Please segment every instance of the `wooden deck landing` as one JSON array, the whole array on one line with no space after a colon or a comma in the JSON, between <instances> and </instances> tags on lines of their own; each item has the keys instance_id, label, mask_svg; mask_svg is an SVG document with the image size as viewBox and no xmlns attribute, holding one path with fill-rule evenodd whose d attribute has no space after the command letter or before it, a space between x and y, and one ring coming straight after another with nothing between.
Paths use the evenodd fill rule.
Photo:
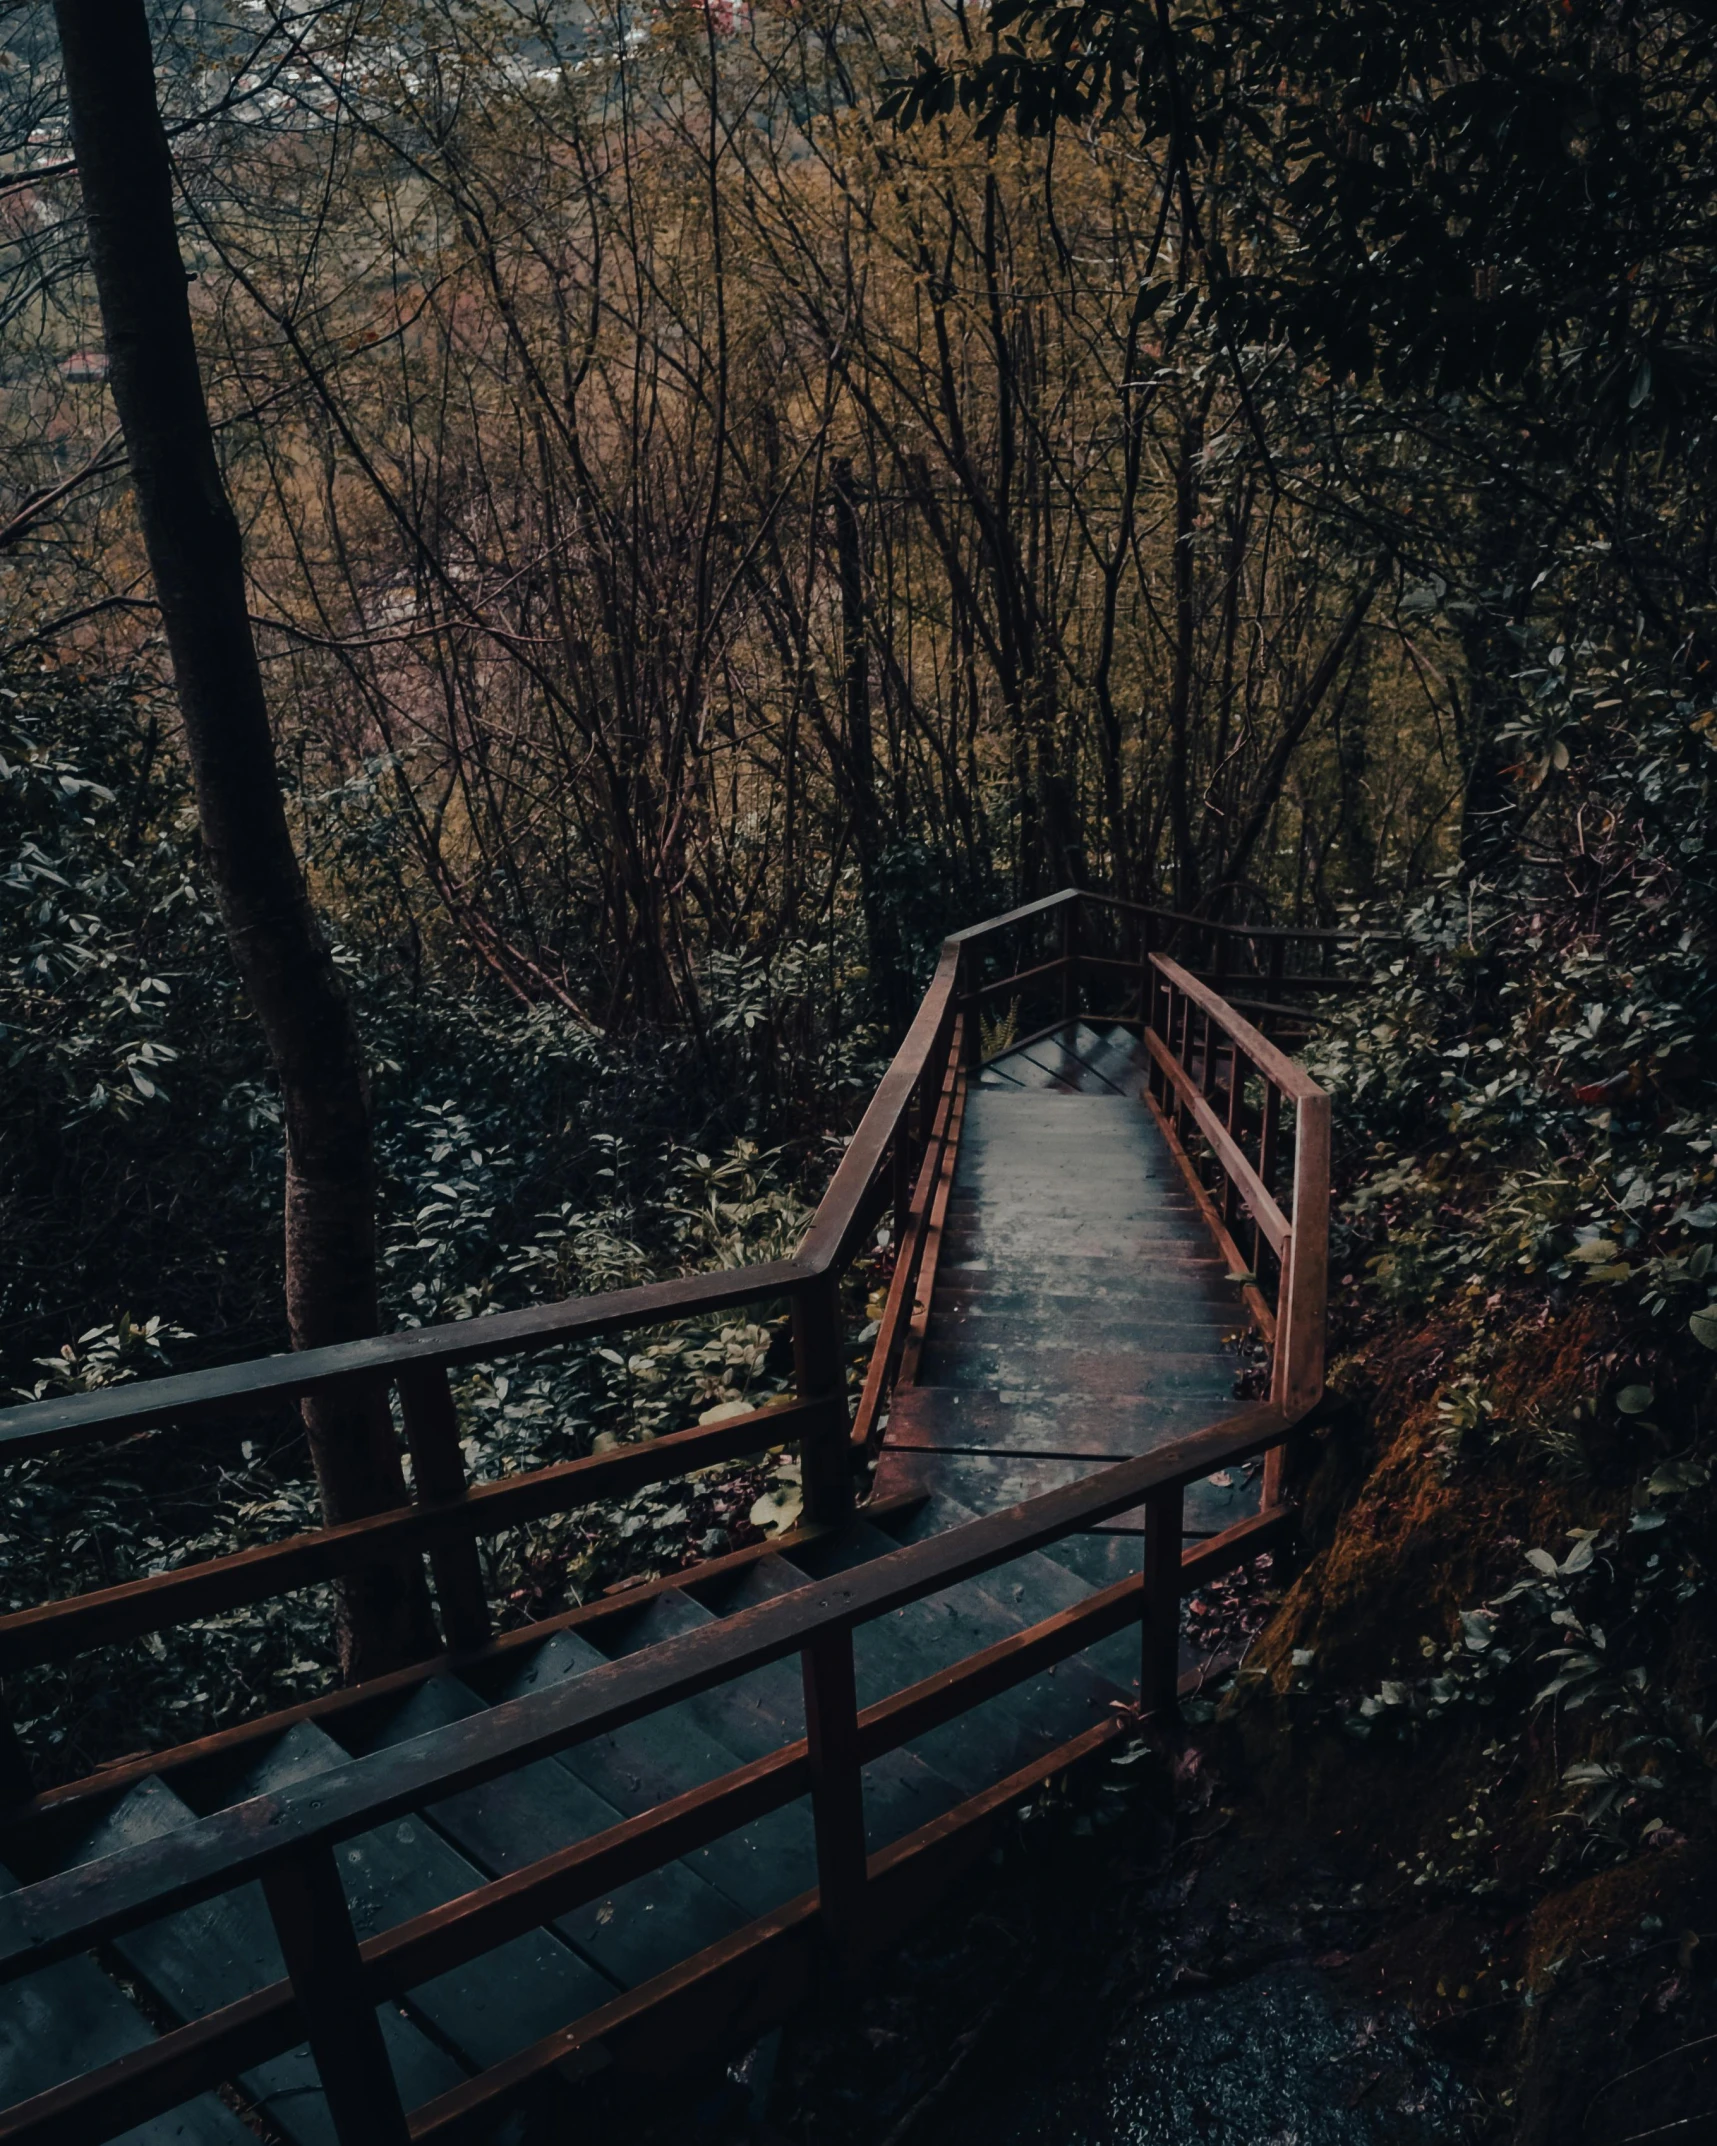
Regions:
<instances>
[{"instance_id":1,"label":"wooden deck landing","mask_svg":"<svg viewBox=\"0 0 1717 2146\"><path fill-rule=\"evenodd\" d=\"M897 1386L878 1464L877 1493L929 1492L925 1529L1018 1502L1235 1413L1247 1314L1141 1094L1143 1068L1135 1041L1124 1028L1102 1035L1080 1023L1066 1036L1016 1050L987 1067L969 1091L923 1349L914 1384ZM1195 1485L1185 1501L1188 1537L1210 1535L1259 1509L1258 1462ZM1094 1537L1073 1538L1061 1552L1096 1584L1138 1568L1142 1514L1127 1514Z\"/></svg>"}]
</instances>

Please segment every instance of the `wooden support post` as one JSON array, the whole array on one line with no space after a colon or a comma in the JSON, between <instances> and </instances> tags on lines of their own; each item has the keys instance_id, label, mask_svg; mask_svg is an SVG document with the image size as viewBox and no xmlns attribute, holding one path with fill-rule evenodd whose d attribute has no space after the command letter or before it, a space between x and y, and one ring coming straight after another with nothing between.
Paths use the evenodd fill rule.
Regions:
<instances>
[{"instance_id":1,"label":"wooden support post","mask_svg":"<svg viewBox=\"0 0 1717 2146\"><path fill-rule=\"evenodd\" d=\"M1161 1724L1177 1720L1181 1600L1180 1590L1184 1493L1177 1488L1153 1494L1146 1502L1140 1703L1143 1710Z\"/></svg>"},{"instance_id":2,"label":"wooden support post","mask_svg":"<svg viewBox=\"0 0 1717 2146\"><path fill-rule=\"evenodd\" d=\"M1062 912L1061 953L1064 962L1061 1004L1062 1017L1071 1030L1077 1019L1079 1011L1080 912L1078 902L1069 902ZM1069 1050L1074 1046L1071 1032L1067 1040Z\"/></svg>"},{"instance_id":3,"label":"wooden support post","mask_svg":"<svg viewBox=\"0 0 1717 2146\"><path fill-rule=\"evenodd\" d=\"M1154 920L1147 913L1139 918L1139 982L1138 1009L1141 1020L1147 1025L1154 1025L1154 1017L1157 977L1150 964L1150 957L1154 949Z\"/></svg>"},{"instance_id":4,"label":"wooden support post","mask_svg":"<svg viewBox=\"0 0 1717 2146\"><path fill-rule=\"evenodd\" d=\"M1282 1281L1273 1397L1290 1409L1309 1408L1323 1393L1327 1311L1330 1143L1329 1097L1320 1093L1297 1101L1292 1226Z\"/></svg>"},{"instance_id":5,"label":"wooden support post","mask_svg":"<svg viewBox=\"0 0 1717 2146\"><path fill-rule=\"evenodd\" d=\"M401 1371L398 1386L407 1441L411 1453L416 1501L427 1506L462 1496L467 1485L456 1410L446 1370L437 1364ZM452 1650L482 1647L493 1636L479 1556L473 1536L437 1546L428 1553L445 1641Z\"/></svg>"},{"instance_id":6,"label":"wooden support post","mask_svg":"<svg viewBox=\"0 0 1717 2146\"><path fill-rule=\"evenodd\" d=\"M819 1632L801 1652L808 1754L823 1929L834 1959L843 1970L857 1963L863 1951L867 1869L853 1641L850 1629L840 1628Z\"/></svg>"},{"instance_id":7,"label":"wooden support post","mask_svg":"<svg viewBox=\"0 0 1717 2146\"><path fill-rule=\"evenodd\" d=\"M1217 1088L1223 1032L1207 1009L1202 1014L1202 1030L1203 1040L1200 1085L1201 1090L1207 1100L1214 1098Z\"/></svg>"},{"instance_id":8,"label":"wooden support post","mask_svg":"<svg viewBox=\"0 0 1717 2146\"><path fill-rule=\"evenodd\" d=\"M1243 1126L1243 1102L1248 1063L1238 1043L1231 1043L1229 1051L1229 1079L1226 1096L1225 1127L1238 1146L1242 1144ZM1225 1225L1232 1235L1239 1213L1239 1198L1236 1183L1225 1170L1223 1177L1222 1215Z\"/></svg>"},{"instance_id":9,"label":"wooden support post","mask_svg":"<svg viewBox=\"0 0 1717 2146\"><path fill-rule=\"evenodd\" d=\"M925 1083L922 1078L914 1086L907 1108L901 1114L890 1149L891 1191L890 1248L894 1258L898 1259L907 1227L918 1162L923 1146L923 1103Z\"/></svg>"},{"instance_id":10,"label":"wooden support post","mask_svg":"<svg viewBox=\"0 0 1717 2146\"><path fill-rule=\"evenodd\" d=\"M1280 1198L1276 1180L1280 1151L1280 1128L1281 1094L1274 1084L1266 1078L1261 1116L1258 1172L1261 1182L1273 1198Z\"/></svg>"},{"instance_id":11,"label":"wooden support post","mask_svg":"<svg viewBox=\"0 0 1717 2146\"><path fill-rule=\"evenodd\" d=\"M982 1058L982 1028L980 1003L977 995L979 984L979 959L974 949L967 947L961 951L956 1001L963 1006L964 1021L961 1044L961 1065L975 1077Z\"/></svg>"},{"instance_id":12,"label":"wooden support post","mask_svg":"<svg viewBox=\"0 0 1717 2146\"><path fill-rule=\"evenodd\" d=\"M264 1890L297 2003L309 2029L308 2037L340 2146L409 2146L409 2127L370 1994L332 1849L324 1843L264 1877Z\"/></svg>"},{"instance_id":13,"label":"wooden support post","mask_svg":"<svg viewBox=\"0 0 1717 2146\"><path fill-rule=\"evenodd\" d=\"M849 1516L854 1505L845 1359L842 1341L837 1277L831 1273L801 1287L792 1300L792 1324L797 1392L802 1399L827 1401L828 1422L801 1440L803 1507L806 1520L820 1524L838 1524Z\"/></svg>"}]
</instances>

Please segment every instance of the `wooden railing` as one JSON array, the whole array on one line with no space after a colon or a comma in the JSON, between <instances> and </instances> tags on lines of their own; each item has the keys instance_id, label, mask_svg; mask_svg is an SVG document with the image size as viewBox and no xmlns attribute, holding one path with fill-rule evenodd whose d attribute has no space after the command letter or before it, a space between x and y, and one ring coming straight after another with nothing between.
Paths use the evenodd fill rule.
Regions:
<instances>
[{"instance_id":1,"label":"wooden railing","mask_svg":"<svg viewBox=\"0 0 1717 2146\"><path fill-rule=\"evenodd\" d=\"M258 1878L267 1897L289 1975L93 2072L0 2114L0 2140L11 2146L90 2146L308 2038L344 2146L445 2139L592 2044L614 2039L660 2007L697 1995L720 2010L725 1986L754 1985L769 1955L789 1954L802 1975L814 1939L855 1963L901 1923L907 1895L930 1879L957 1843L1040 1781L1130 1729L1114 1718L877 1855L866 1856L860 1770L877 1757L1130 1624L1141 1631L1141 1710L1160 1717L1173 1713L1180 1596L1282 1539L1292 1522L1287 1508L1261 1514L1181 1555L1183 1491L1213 1471L1275 1448L1312 1417L1266 1404L1166 1447L542 1690L0 1897L0 1980L30 1972ZM373 2007L810 1792L820 1877L817 1890L411 2113L402 2111ZM359 1943L341 1889L333 1850L343 1840L796 1653L802 1661L808 1736L696 1790ZM860 1625L1143 1504L1147 1515L1144 1570L862 1711L856 1704L852 1634Z\"/></svg>"},{"instance_id":2,"label":"wooden railing","mask_svg":"<svg viewBox=\"0 0 1717 2146\"><path fill-rule=\"evenodd\" d=\"M1284 1036L1303 1036L1310 1027L1315 999L1364 989L1363 979L1331 968L1327 957L1347 949L1394 943L1390 934L1366 931L1238 924L1212 920L1088 891L1068 891L986 922L963 979L962 1005L974 1014L998 1001L1015 1001L1031 1014L1008 1040L1008 1048L1027 1046L1054 1034L1077 1013L1139 1027L1144 1016L1150 963L1156 953L1173 955L1238 1013L1255 1016L1262 1027ZM990 975L983 971L1011 943L1017 958ZM975 1022L967 1044L972 1057L980 1056Z\"/></svg>"},{"instance_id":3,"label":"wooden railing","mask_svg":"<svg viewBox=\"0 0 1717 2146\"><path fill-rule=\"evenodd\" d=\"M1254 1233L1248 1285L1276 1343L1270 1401L1209 1431L578 1678L0 1898L0 1979L19 1975L260 1875L290 1977L0 2117L0 2142L100 2140L309 2038L342 2140L441 2138L588 2043L620 2043L663 2009L747 1985L760 1957L821 1942L851 1958L882 1939L907 1893L1029 1785L1022 1774L867 1860L860 1773L877 1756L1130 1623L1141 1628L1143 1706L1172 1711L1180 1594L1285 1535L1293 1521L1267 1461L1265 1512L1181 1556L1184 1486L1249 1454L1275 1454L1321 1401L1328 1102L1255 1027L1159 948L1177 925L1207 935L1227 929L1068 891L956 934L793 1259L28 1405L0 1413L0 1461L361 1382L394 1389L414 1466L414 1505L0 1617L0 1674L340 1576L401 1552L428 1556L448 1654L359 1689L370 1697L543 1636L544 1627L494 1637L475 1549L481 1536L791 1440L801 1448L808 1527L835 1526L852 1507L857 1449L873 1441L892 1383L919 1343L969 1071L980 1055L979 1007L997 995L1052 991L1058 1026L1078 1013L1087 982L1143 1035L1156 1073L1154 1105L1238 1269L1238 1207ZM809 1791L816 1823L818 1890L418 2112L406 2123L372 2006ZM802 1659L808 1735L780 1752L359 1945L335 1873L333 1845L355 1833L795 1653ZM758 1302L785 1301L792 1317L796 1392L743 1416L527 1474L467 1485L449 1372L461 1366ZM856 1702L851 1637L856 1625L1143 1503L1145 1571L862 1712ZM50 1843L138 1778L202 1763L357 1698L339 1693L16 1801L14 1835ZM892 1217L893 1278L855 1416L850 1418L839 1281ZM1331 937L1271 935L1284 955L1264 984L1278 999L1309 980L1285 956ZM1098 950L1117 919L1140 939L1136 958ZM1057 951L1034 962L1031 941L1048 931ZM1008 950L1014 967L998 981L982 972Z\"/></svg>"},{"instance_id":4,"label":"wooden railing","mask_svg":"<svg viewBox=\"0 0 1717 2146\"><path fill-rule=\"evenodd\" d=\"M1151 1017L1144 1036L1153 1072L1146 1094L1233 1273L1244 1275L1251 1308L1273 1351L1271 1397L1287 1407L1308 1405L1323 1392L1330 1168L1329 1096L1260 1032L1174 960L1159 954L1151 958ZM1233 1232L1246 1231L1250 1254L1243 1254Z\"/></svg>"},{"instance_id":5,"label":"wooden railing","mask_svg":"<svg viewBox=\"0 0 1717 2146\"><path fill-rule=\"evenodd\" d=\"M1086 908L1139 920L1147 936L1177 924L1192 932L1256 938L1253 928L1216 926L1069 890L950 936L912 1026L846 1150L798 1253L790 1260L680 1279L0 1410L0 1463L86 1441L246 1410L351 1383L393 1388L413 1463L414 1505L0 1617L0 1680L23 1667L341 1577L397 1552L428 1552L445 1639L455 1649L483 1645L491 1631L475 1544L483 1536L792 1440L801 1447L806 1515L827 1524L851 1509L854 1476L849 1447L872 1438L893 1377L927 1308L914 1293L961 1109L961 1068L979 1057L979 1004L1053 974L1061 1024L1079 1009L1082 971L1100 983L1122 970L1122 998L1138 1003L1157 956L1122 962L1080 947L1078 919ZM738 1417L610 1453L469 1487L449 1371L468 1365L771 1300L787 1302L792 1319L796 1396ZM889 1299L855 1424L849 1421L839 1282L890 1213L896 1250ZM996 942L1047 925L1059 934L1064 952L993 982L979 979L981 960ZM1242 1021L1254 1065L1288 1063ZM1340 935L1312 933L1294 942L1319 946ZM1105 1015L1142 1026L1138 1013Z\"/></svg>"}]
</instances>

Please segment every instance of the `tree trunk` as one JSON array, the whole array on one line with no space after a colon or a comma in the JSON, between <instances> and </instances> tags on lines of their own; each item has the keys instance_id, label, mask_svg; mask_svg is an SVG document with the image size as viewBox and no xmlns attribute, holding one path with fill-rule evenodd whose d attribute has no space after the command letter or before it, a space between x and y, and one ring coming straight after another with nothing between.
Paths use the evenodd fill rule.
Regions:
<instances>
[{"instance_id":1,"label":"tree trunk","mask_svg":"<svg viewBox=\"0 0 1717 2146\"><path fill-rule=\"evenodd\" d=\"M239 975L258 1017L280 1080L286 1144L285 1267L289 1331L294 1348L319 1346L373 1333L378 1325L372 1131L367 1081L352 1010L314 915L289 832L248 611L238 523L223 484L204 397L175 225L169 152L156 101L153 60L143 0L55 0L71 120L116 405L168 643L195 783L201 835ZM384 1388L307 1399L303 1410L326 1518L333 1524L401 1504L406 1492ZM363 1675L430 1652L434 1635L420 1562L411 1560L356 1576L341 1596L341 1656L348 1675Z\"/></svg>"},{"instance_id":2,"label":"tree trunk","mask_svg":"<svg viewBox=\"0 0 1717 2146\"><path fill-rule=\"evenodd\" d=\"M846 803L858 865L873 994L891 1033L903 1019L903 979L878 881L879 837L862 544L852 462L837 458L831 470L840 601L845 724L843 745Z\"/></svg>"}]
</instances>

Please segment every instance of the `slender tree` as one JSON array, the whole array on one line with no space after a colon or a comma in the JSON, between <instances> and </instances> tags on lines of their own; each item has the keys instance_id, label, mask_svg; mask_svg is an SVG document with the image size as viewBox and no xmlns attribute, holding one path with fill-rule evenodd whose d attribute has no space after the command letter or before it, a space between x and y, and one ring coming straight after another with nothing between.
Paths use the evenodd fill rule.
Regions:
<instances>
[{"instance_id":1,"label":"slender tree","mask_svg":"<svg viewBox=\"0 0 1717 2146\"><path fill-rule=\"evenodd\" d=\"M289 832L247 602L239 527L219 467L194 342L186 274L175 227L173 178L143 0L56 0L69 109L115 402L171 658L197 796L201 837L238 972L263 1030L279 1078L285 1131L285 1282L291 1343L305 1349L374 1333L378 1323L372 1118L367 1078L352 1009L316 919ZM342 1522L403 1502L405 1484L384 1394L359 1402L307 1399L304 1416L327 1520ZM348 1675L359 1676L423 1654L432 1636L420 1565L381 1566L352 1580L342 1596L341 1654Z\"/></svg>"}]
</instances>

